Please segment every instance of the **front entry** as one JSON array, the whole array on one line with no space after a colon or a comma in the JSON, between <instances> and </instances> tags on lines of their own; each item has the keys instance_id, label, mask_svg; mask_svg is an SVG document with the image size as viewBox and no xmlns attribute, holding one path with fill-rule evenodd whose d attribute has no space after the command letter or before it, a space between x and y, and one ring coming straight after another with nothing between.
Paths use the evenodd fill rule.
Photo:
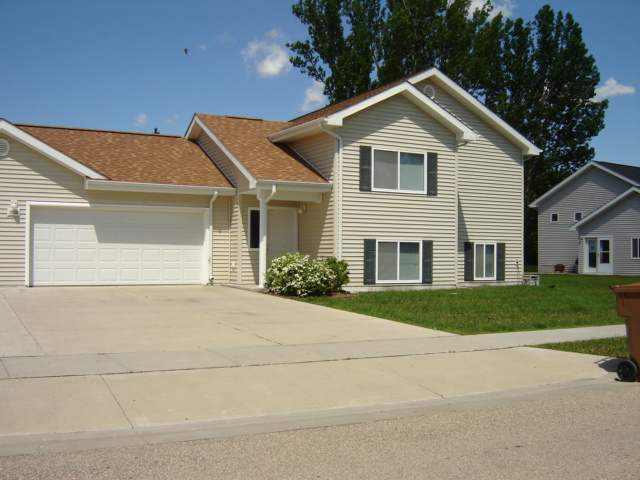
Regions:
<instances>
[{"instance_id":1,"label":"front entry","mask_svg":"<svg viewBox=\"0 0 640 480\"><path fill-rule=\"evenodd\" d=\"M613 270L612 265L612 253L611 249L612 243L612 238L585 238L584 267L584 273L589 274L612 274Z\"/></svg>"},{"instance_id":2,"label":"front entry","mask_svg":"<svg viewBox=\"0 0 640 480\"><path fill-rule=\"evenodd\" d=\"M297 242L296 227L297 213L296 209L291 208L269 207L268 212L267 245L267 265L270 265L271 261L278 256L288 253L292 253L297 251Z\"/></svg>"}]
</instances>

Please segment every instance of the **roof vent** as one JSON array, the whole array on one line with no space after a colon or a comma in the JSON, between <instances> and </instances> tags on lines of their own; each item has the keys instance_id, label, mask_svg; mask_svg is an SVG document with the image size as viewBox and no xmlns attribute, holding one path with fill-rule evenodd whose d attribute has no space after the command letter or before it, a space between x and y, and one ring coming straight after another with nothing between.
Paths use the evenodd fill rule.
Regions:
<instances>
[{"instance_id":1,"label":"roof vent","mask_svg":"<svg viewBox=\"0 0 640 480\"><path fill-rule=\"evenodd\" d=\"M8 155L10 150L10 146L9 142L5 139L4 138L0 138L0 157Z\"/></svg>"},{"instance_id":2,"label":"roof vent","mask_svg":"<svg viewBox=\"0 0 640 480\"><path fill-rule=\"evenodd\" d=\"M423 88L422 90L423 94L430 98L430 99L434 99L436 94L435 88L430 84L426 84Z\"/></svg>"}]
</instances>

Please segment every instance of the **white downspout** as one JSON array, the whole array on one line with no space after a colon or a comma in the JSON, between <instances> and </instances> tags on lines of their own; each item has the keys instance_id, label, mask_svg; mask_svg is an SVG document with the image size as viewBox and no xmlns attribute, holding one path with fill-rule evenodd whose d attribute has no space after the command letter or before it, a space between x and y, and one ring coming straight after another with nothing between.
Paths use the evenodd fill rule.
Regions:
<instances>
[{"instance_id":1,"label":"white downspout","mask_svg":"<svg viewBox=\"0 0 640 480\"><path fill-rule=\"evenodd\" d=\"M263 287L267 269L267 230L268 226L267 205L276 193L277 188L275 184L274 184L270 193L266 198L263 198L263 190L260 190L258 197L260 201L260 233L259 256L259 266L258 285L261 289Z\"/></svg>"},{"instance_id":2,"label":"white downspout","mask_svg":"<svg viewBox=\"0 0 640 480\"><path fill-rule=\"evenodd\" d=\"M454 279L454 283L457 289L459 282L459 275L460 271L459 260L459 235L460 231L459 218L460 201L459 196L458 169L460 144L456 140L455 147L455 155L454 178L454 185L455 193L454 197L455 205L455 212L454 216L455 220L455 235L454 242L455 246L454 251L454 262L455 266L454 271L455 278Z\"/></svg>"},{"instance_id":3,"label":"white downspout","mask_svg":"<svg viewBox=\"0 0 640 480\"><path fill-rule=\"evenodd\" d=\"M335 190L334 206L336 225L334 225L335 233L334 253L337 259L342 260L343 256L343 184L342 180L343 176L343 140L341 136L326 128L323 122L320 126L321 130L338 140L338 164L334 170L334 182Z\"/></svg>"},{"instance_id":4,"label":"white downspout","mask_svg":"<svg viewBox=\"0 0 640 480\"><path fill-rule=\"evenodd\" d=\"M216 190L210 201L209 206L209 233L210 231L209 240L209 254L208 281L210 285L213 285L213 249L213 204L217 198L220 193Z\"/></svg>"}]
</instances>

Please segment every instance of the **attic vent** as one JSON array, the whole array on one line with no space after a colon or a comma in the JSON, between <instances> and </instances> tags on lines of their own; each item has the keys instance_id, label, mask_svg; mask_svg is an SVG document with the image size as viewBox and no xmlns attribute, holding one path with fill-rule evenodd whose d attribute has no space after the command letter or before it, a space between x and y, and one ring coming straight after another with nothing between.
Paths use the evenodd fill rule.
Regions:
<instances>
[{"instance_id":1,"label":"attic vent","mask_svg":"<svg viewBox=\"0 0 640 480\"><path fill-rule=\"evenodd\" d=\"M436 94L435 88L432 85L428 84L424 86L422 90L423 94L432 99L434 99Z\"/></svg>"},{"instance_id":2,"label":"attic vent","mask_svg":"<svg viewBox=\"0 0 640 480\"><path fill-rule=\"evenodd\" d=\"M8 154L10 150L10 146L9 142L5 139L4 138L0 138L0 157L8 155Z\"/></svg>"}]
</instances>

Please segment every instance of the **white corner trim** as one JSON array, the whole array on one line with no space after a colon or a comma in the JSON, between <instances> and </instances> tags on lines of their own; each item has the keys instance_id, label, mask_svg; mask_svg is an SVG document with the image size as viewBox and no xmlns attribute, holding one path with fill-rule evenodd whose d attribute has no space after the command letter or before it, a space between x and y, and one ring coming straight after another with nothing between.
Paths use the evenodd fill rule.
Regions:
<instances>
[{"instance_id":1,"label":"white corner trim","mask_svg":"<svg viewBox=\"0 0 640 480\"><path fill-rule=\"evenodd\" d=\"M0 119L0 131L35 150L41 154L84 177L89 177L95 179L101 179L106 180L107 178L98 172L90 168L57 150L16 126L3 119Z\"/></svg>"},{"instance_id":2,"label":"white corner trim","mask_svg":"<svg viewBox=\"0 0 640 480\"><path fill-rule=\"evenodd\" d=\"M221 195L234 195L236 191L235 188L223 187L196 186L184 185L157 184L113 181L108 181L85 179L85 190L92 190L130 192L167 193L183 194L202 195L212 196L216 191Z\"/></svg>"},{"instance_id":3,"label":"white corner trim","mask_svg":"<svg viewBox=\"0 0 640 480\"><path fill-rule=\"evenodd\" d=\"M613 199L608 202L570 227L568 231L577 231L580 227L596 218L606 211L613 207L635 193L640 194L640 187L632 187Z\"/></svg>"}]
</instances>

